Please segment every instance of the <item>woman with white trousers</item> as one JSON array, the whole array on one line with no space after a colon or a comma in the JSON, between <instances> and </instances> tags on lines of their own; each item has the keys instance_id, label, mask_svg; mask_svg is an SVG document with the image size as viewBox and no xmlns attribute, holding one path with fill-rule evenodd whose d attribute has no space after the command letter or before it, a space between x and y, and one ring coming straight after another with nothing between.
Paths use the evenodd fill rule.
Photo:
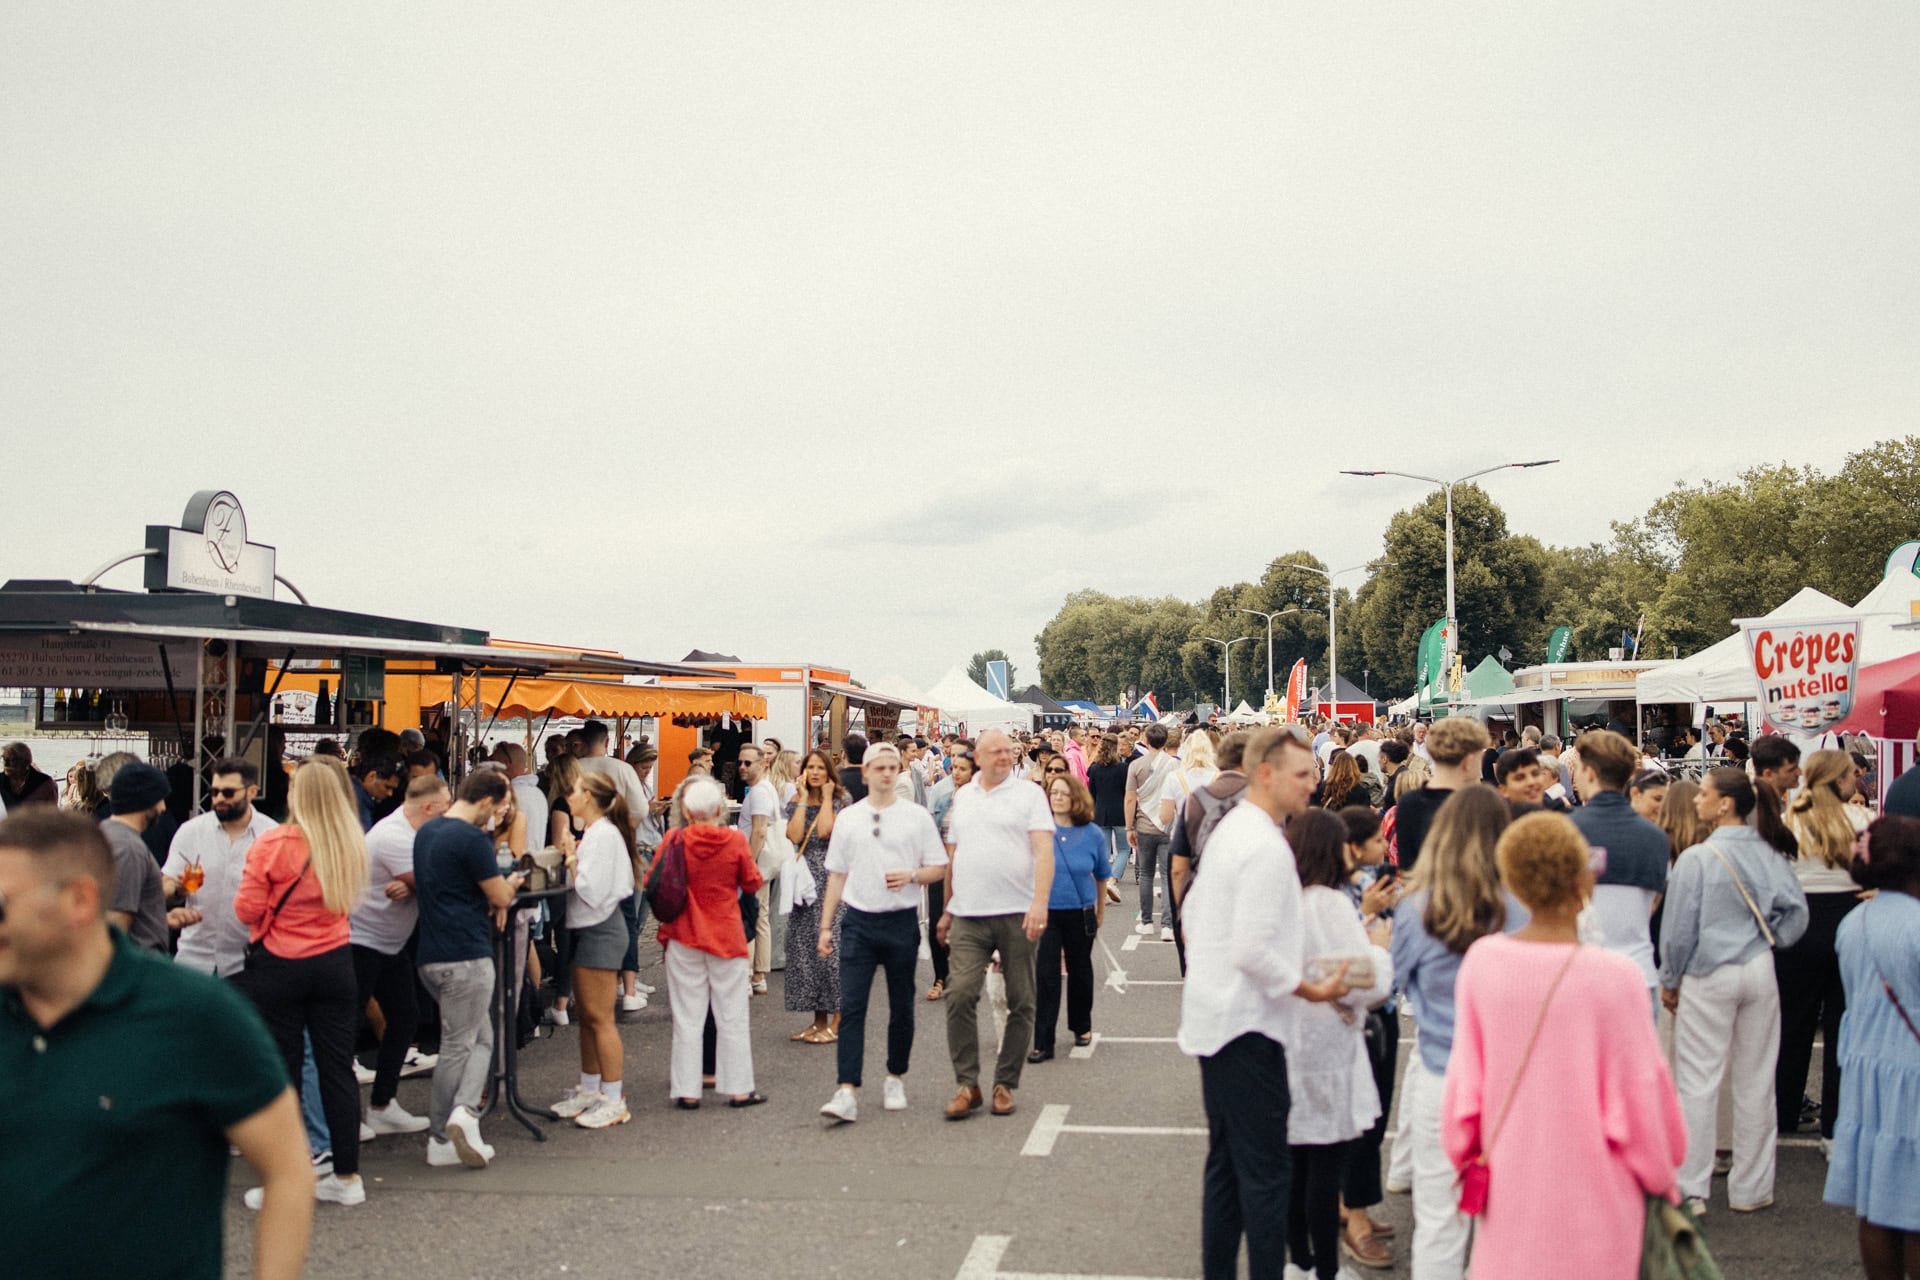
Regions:
<instances>
[{"instance_id":1,"label":"woman with white trousers","mask_svg":"<svg viewBox=\"0 0 1920 1280\"><path fill-rule=\"evenodd\" d=\"M1679 1176L1681 1193L1696 1212L1705 1213L1713 1173L1716 1103L1723 1079L1730 1070L1734 1106L1733 1161L1726 1192L1734 1212L1753 1212L1773 1204L1776 1160L1775 1073L1780 1037L1780 1000L1771 951L1798 941L1810 920L1806 895L1794 872L1797 842L1783 820L1780 799L1766 783L1754 783L1742 770L1722 767L1706 774L1696 801L1698 815L1713 828L1705 841L1682 852L1670 873L1663 910L1660 952L1661 1003L1675 1015L1674 1075L1688 1132L1688 1151Z\"/></svg>"}]
</instances>

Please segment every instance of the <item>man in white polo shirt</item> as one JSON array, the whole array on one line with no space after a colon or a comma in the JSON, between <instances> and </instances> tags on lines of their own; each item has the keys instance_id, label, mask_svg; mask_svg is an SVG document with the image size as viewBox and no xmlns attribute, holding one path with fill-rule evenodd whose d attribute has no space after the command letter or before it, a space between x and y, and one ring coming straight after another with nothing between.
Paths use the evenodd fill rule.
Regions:
<instances>
[{"instance_id":1,"label":"man in white polo shirt","mask_svg":"<svg viewBox=\"0 0 1920 1280\"><path fill-rule=\"evenodd\" d=\"M228 979L244 968L249 929L234 916L233 903L253 841L279 824L255 808L259 775L256 766L245 759L222 759L211 769L210 811L189 820L175 833L163 869L163 889L168 899L188 886L190 869L197 868L199 884L187 897L187 906L199 919L182 930L175 962L204 973Z\"/></svg>"},{"instance_id":2,"label":"man in white polo shirt","mask_svg":"<svg viewBox=\"0 0 1920 1280\"><path fill-rule=\"evenodd\" d=\"M979 1084L978 1002L991 956L999 951L1006 987L1008 1017L995 1068L991 1112L1002 1117L1015 1111L1014 1095L1032 1038L1036 1006L1035 943L1046 927L1053 874L1053 818L1041 787L1014 776L1014 742L1001 730L982 733L974 750L978 774L955 793L948 817L953 851L948 870L947 907L936 934L950 949L950 973L947 989L947 1031L958 1091L943 1112L950 1121L964 1119L984 1103Z\"/></svg>"},{"instance_id":3,"label":"man in white polo shirt","mask_svg":"<svg viewBox=\"0 0 1920 1280\"><path fill-rule=\"evenodd\" d=\"M830 958L833 948L831 924L842 901L847 907L841 926L838 1088L820 1114L842 1123L857 1119L856 1092L862 1082L866 1018L876 966L886 971L889 1012L884 1109L904 1110L907 1104L902 1076L907 1072L914 1031L915 975L919 945L918 909L922 885L944 879L947 856L928 810L898 797L896 783L903 772L901 755L894 746L883 743L870 748L862 764L869 795L837 816L824 864L830 875L820 916L819 955Z\"/></svg>"}]
</instances>

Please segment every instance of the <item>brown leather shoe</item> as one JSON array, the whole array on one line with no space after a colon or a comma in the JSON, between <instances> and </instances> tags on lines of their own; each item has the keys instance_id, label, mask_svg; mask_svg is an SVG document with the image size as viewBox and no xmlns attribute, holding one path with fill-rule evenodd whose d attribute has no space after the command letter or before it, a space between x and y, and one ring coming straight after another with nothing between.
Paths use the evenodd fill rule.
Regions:
<instances>
[{"instance_id":1,"label":"brown leather shoe","mask_svg":"<svg viewBox=\"0 0 1920 1280\"><path fill-rule=\"evenodd\" d=\"M991 1114L997 1116L1009 1116L1015 1112L1016 1106L1012 1090L1006 1086L997 1084L993 1087L992 1096Z\"/></svg>"},{"instance_id":2,"label":"brown leather shoe","mask_svg":"<svg viewBox=\"0 0 1920 1280\"><path fill-rule=\"evenodd\" d=\"M1386 1246L1373 1237L1357 1240L1350 1234L1342 1232L1342 1248L1347 1257L1361 1266L1378 1270L1391 1269L1394 1265L1394 1256Z\"/></svg>"},{"instance_id":3,"label":"brown leather shoe","mask_svg":"<svg viewBox=\"0 0 1920 1280\"><path fill-rule=\"evenodd\" d=\"M943 1109L943 1113L948 1120L962 1120L983 1105L983 1095L979 1088L972 1086L961 1086L953 1098Z\"/></svg>"}]
</instances>

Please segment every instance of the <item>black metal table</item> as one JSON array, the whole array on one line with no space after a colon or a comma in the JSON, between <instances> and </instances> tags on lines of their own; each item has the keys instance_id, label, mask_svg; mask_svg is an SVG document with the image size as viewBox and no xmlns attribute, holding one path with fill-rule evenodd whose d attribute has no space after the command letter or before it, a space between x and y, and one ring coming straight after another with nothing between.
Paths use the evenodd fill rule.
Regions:
<instances>
[{"instance_id":1,"label":"black metal table","mask_svg":"<svg viewBox=\"0 0 1920 1280\"><path fill-rule=\"evenodd\" d=\"M501 931L495 946L496 986L492 1012L495 1022L495 1048L490 1070L488 1100L481 1116L489 1115L504 1102L507 1109L538 1141L547 1141L547 1135L533 1123L534 1118L549 1120L553 1118L547 1110L527 1105L518 1093L517 1068L517 1015L521 983L516 980L514 946L516 916L523 912L537 909L542 903L564 896L569 890L566 886L536 891L520 891L507 909L506 927Z\"/></svg>"}]
</instances>

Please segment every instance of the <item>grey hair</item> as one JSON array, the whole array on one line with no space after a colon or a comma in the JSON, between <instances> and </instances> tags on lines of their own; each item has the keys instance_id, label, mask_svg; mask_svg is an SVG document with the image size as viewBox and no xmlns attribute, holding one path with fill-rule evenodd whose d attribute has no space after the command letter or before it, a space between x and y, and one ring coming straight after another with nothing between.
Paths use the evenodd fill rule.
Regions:
<instances>
[{"instance_id":1,"label":"grey hair","mask_svg":"<svg viewBox=\"0 0 1920 1280\"><path fill-rule=\"evenodd\" d=\"M687 781L680 794L682 810L690 821L712 821L724 815L726 803L726 794L720 784L707 775L697 775Z\"/></svg>"}]
</instances>

